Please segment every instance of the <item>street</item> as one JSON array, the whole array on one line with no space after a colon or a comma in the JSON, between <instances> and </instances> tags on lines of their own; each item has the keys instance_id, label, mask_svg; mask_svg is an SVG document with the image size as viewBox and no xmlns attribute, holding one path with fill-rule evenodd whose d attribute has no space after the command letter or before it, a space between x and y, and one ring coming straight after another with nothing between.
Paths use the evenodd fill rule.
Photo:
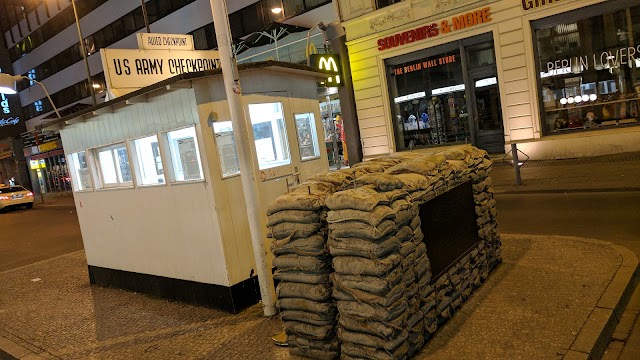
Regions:
<instances>
[{"instance_id":1,"label":"street","mask_svg":"<svg viewBox=\"0 0 640 360\"><path fill-rule=\"evenodd\" d=\"M40 205L36 204L33 209L22 209L0 211L0 272L12 269L83 249L78 220L72 198L64 198L49 204Z\"/></svg>"}]
</instances>

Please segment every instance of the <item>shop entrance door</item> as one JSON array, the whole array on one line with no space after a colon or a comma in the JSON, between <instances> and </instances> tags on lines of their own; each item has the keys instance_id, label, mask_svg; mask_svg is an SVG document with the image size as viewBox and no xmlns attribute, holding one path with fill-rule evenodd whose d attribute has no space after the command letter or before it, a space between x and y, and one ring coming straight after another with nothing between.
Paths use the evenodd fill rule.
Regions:
<instances>
[{"instance_id":1,"label":"shop entrance door","mask_svg":"<svg viewBox=\"0 0 640 360\"><path fill-rule=\"evenodd\" d=\"M487 69L473 70L469 72L469 76L471 88L471 101L475 128L476 142L476 146L490 153L504 153L504 130L503 125L499 91L495 67Z\"/></svg>"}]
</instances>

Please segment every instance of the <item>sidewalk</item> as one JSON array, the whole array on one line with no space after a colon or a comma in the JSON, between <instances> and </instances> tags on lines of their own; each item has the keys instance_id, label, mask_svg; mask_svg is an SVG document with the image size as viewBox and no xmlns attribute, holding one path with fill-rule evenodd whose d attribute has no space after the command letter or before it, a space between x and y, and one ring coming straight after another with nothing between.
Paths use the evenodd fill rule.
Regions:
<instances>
[{"instance_id":1,"label":"sidewalk","mask_svg":"<svg viewBox=\"0 0 640 360\"><path fill-rule=\"evenodd\" d=\"M522 186L515 185L515 172L509 161L509 165L501 161L502 156L493 156L494 168L491 174L494 182L494 189L496 193L525 193L550 192L601 191L640 191L640 153L624 153L597 157L561 160L527 161L521 168Z\"/></svg>"},{"instance_id":2,"label":"sidewalk","mask_svg":"<svg viewBox=\"0 0 640 360\"><path fill-rule=\"evenodd\" d=\"M86 262L82 251L12 270L0 273L0 348L16 358L29 359L257 359L289 359L287 349L274 346L269 337L281 329L278 319L265 319L257 305L235 316L215 310L152 298L131 292L90 286L87 277ZM628 294L638 263L637 257L627 249L597 240L551 236L503 235L503 262L482 286L416 357L417 359L532 358L586 358L590 354L595 357L603 352L617 320L616 313Z\"/></svg>"}]
</instances>

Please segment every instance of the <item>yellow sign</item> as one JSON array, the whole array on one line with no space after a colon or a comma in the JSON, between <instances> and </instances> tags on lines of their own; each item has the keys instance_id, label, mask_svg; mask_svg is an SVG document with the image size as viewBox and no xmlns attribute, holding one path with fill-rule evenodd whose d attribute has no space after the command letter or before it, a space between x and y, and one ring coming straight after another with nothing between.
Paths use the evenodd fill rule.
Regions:
<instances>
[{"instance_id":1,"label":"yellow sign","mask_svg":"<svg viewBox=\"0 0 640 360\"><path fill-rule=\"evenodd\" d=\"M341 71L339 63L340 62L338 54L311 54L310 57L311 66L321 72L326 73L333 76L327 78L323 85L330 86L338 86L342 85L341 78Z\"/></svg>"},{"instance_id":2,"label":"yellow sign","mask_svg":"<svg viewBox=\"0 0 640 360\"><path fill-rule=\"evenodd\" d=\"M30 168L33 170L39 169L40 168L40 164L38 160L30 160Z\"/></svg>"},{"instance_id":3,"label":"yellow sign","mask_svg":"<svg viewBox=\"0 0 640 360\"><path fill-rule=\"evenodd\" d=\"M44 152L54 150L58 148L58 144L57 141L53 141L49 142L39 145L38 148L40 152Z\"/></svg>"}]
</instances>

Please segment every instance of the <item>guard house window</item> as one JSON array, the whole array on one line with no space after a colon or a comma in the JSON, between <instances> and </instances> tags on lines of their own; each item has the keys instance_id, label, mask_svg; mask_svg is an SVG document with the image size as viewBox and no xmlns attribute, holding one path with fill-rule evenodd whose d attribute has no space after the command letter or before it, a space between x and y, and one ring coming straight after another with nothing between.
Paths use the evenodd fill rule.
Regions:
<instances>
[{"instance_id":1,"label":"guard house window","mask_svg":"<svg viewBox=\"0 0 640 360\"><path fill-rule=\"evenodd\" d=\"M249 104L249 112L252 125L257 157L260 170L290 164L291 160L288 144L282 102L271 103Z\"/></svg>"},{"instance_id":2,"label":"guard house window","mask_svg":"<svg viewBox=\"0 0 640 360\"><path fill-rule=\"evenodd\" d=\"M296 129L297 131L300 155L303 161L306 160L316 158L320 156L319 145L315 121L313 113L307 113L303 114L295 114Z\"/></svg>"},{"instance_id":3,"label":"guard house window","mask_svg":"<svg viewBox=\"0 0 640 360\"><path fill-rule=\"evenodd\" d=\"M549 135L581 130L605 129L615 125L638 124L640 109L640 47L638 41L640 37L640 6L626 7L629 3L611 1L604 4L586 8L581 11L569 12L533 22L541 110L544 135Z\"/></svg>"},{"instance_id":4,"label":"guard house window","mask_svg":"<svg viewBox=\"0 0 640 360\"><path fill-rule=\"evenodd\" d=\"M225 178L240 174L239 164L233 131L232 121L222 121L220 122L215 122L213 126L220 164L222 174L222 178Z\"/></svg>"},{"instance_id":5,"label":"guard house window","mask_svg":"<svg viewBox=\"0 0 640 360\"><path fill-rule=\"evenodd\" d=\"M467 142L470 135L463 70L459 47L447 45L442 51L431 50L432 55L410 54L387 62L393 126L397 151Z\"/></svg>"},{"instance_id":6,"label":"guard house window","mask_svg":"<svg viewBox=\"0 0 640 360\"><path fill-rule=\"evenodd\" d=\"M187 128L171 131L166 133L168 143L171 156L173 172L173 181L177 182L203 180L203 174L200 155L198 149L197 135L194 127Z\"/></svg>"},{"instance_id":7,"label":"guard house window","mask_svg":"<svg viewBox=\"0 0 640 360\"><path fill-rule=\"evenodd\" d=\"M95 150L95 154L97 159L101 182L103 187L132 186L132 177L129 159L127 149L125 143L122 143L100 148Z\"/></svg>"},{"instance_id":8,"label":"guard house window","mask_svg":"<svg viewBox=\"0 0 640 360\"><path fill-rule=\"evenodd\" d=\"M160 149L157 135L151 136L139 139L133 141L134 150L137 168L138 183L142 185L156 185L165 183L164 168L160 152Z\"/></svg>"},{"instance_id":9,"label":"guard house window","mask_svg":"<svg viewBox=\"0 0 640 360\"><path fill-rule=\"evenodd\" d=\"M73 187L76 191L87 191L93 189L88 161L85 151L82 151L69 155L69 163L71 170L72 175Z\"/></svg>"}]
</instances>

